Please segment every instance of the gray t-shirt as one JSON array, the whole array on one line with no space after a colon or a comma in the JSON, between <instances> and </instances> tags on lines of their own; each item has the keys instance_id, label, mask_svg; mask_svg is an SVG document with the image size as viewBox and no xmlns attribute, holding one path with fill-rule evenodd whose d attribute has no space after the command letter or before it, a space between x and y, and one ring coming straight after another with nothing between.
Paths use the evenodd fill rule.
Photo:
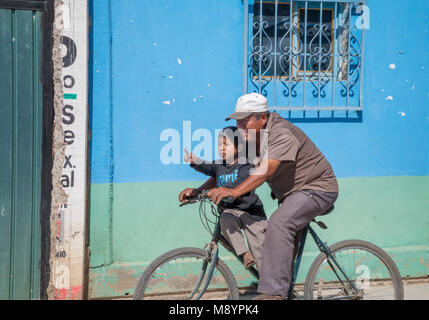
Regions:
<instances>
[{"instance_id":1,"label":"gray t-shirt","mask_svg":"<svg viewBox=\"0 0 429 320\"><path fill-rule=\"evenodd\" d=\"M261 159L266 158L280 160L281 163L276 171L267 181L271 188L276 198L280 201L293 192L309 189L330 192L338 192L338 187L337 180L331 166L327 160L317 147L303 131L276 113L271 112L263 135L261 139L267 141L265 150L261 154Z\"/></svg>"}]
</instances>

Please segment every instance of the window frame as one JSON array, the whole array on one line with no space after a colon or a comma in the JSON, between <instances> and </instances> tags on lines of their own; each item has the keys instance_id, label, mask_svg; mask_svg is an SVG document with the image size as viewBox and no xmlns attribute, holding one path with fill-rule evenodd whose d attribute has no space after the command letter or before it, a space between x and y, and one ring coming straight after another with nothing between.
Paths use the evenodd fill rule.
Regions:
<instances>
[{"instance_id":1,"label":"window frame","mask_svg":"<svg viewBox=\"0 0 429 320\"><path fill-rule=\"evenodd\" d=\"M358 18L357 9L360 5L365 5L366 0L278 0L274 1L254 0L243 0L244 6L244 42L243 47L244 51L243 64L243 94L250 92L257 92L267 95L265 91L266 83L271 81L275 83L288 83L290 92L302 81L304 88L303 103L297 105L292 103L291 94L289 94L289 103L285 106L276 104L277 97L274 89L274 102L270 108L272 110L352 110L359 111L363 110L363 101L364 37L364 29L355 27ZM331 50L328 54L330 62L329 69L308 70L306 60L316 56L308 53L306 48L301 52L290 54L289 59L289 74L283 75L271 70L274 66L270 65L266 70L270 70L271 75L260 75L252 69L251 57L255 55L252 42L256 35L253 31L254 25L254 16L261 16L253 11L255 3L269 4L286 5L292 4L291 13L289 17L290 22L291 46L290 51L296 50L297 46L308 47L308 43L296 40L300 37L300 28L308 26L307 20L301 21L300 16L302 11L315 10L331 11L330 34L328 39ZM312 82L317 82L317 105L307 105L305 88ZM280 51L276 50L280 38L275 30L275 35L271 39L271 48L269 52L271 63L279 65L278 58ZM331 98L332 103L327 105L325 100L326 83L332 91ZM346 30L347 42L347 50L342 47L344 40L344 30ZM341 103L335 102L335 94L338 98L338 91L343 95L338 99ZM319 62L327 54L318 54ZM323 92L324 105L321 104L321 94ZM307 37L307 31L303 31L303 39ZM346 9L349 16L342 16ZM344 73L344 66L347 66L347 73ZM298 31L291 31L295 26ZM342 26L347 21L347 27ZM275 46L273 51L273 41ZM260 35L264 36L261 31Z\"/></svg>"}]
</instances>

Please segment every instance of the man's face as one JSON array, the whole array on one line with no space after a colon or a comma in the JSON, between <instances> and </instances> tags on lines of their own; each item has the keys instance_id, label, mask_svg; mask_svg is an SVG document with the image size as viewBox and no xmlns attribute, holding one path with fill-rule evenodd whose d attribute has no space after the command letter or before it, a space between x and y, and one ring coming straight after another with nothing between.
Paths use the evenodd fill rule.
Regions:
<instances>
[{"instance_id":1,"label":"man's face","mask_svg":"<svg viewBox=\"0 0 429 320\"><path fill-rule=\"evenodd\" d=\"M242 132L244 139L248 142L252 142L257 141L258 138L259 140L260 133L259 135L260 130L264 128L267 122L267 117L265 113L263 113L259 116L259 120L255 115L251 115L243 119L239 120L237 120L237 126Z\"/></svg>"}]
</instances>

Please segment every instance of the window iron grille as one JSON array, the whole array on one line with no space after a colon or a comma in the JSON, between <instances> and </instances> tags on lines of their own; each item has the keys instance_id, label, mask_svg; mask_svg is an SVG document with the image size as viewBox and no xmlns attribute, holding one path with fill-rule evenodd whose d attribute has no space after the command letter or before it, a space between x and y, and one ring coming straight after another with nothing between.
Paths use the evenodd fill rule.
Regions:
<instances>
[{"instance_id":1,"label":"window iron grille","mask_svg":"<svg viewBox=\"0 0 429 320\"><path fill-rule=\"evenodd\" d=\"M361 18L363 1L327 0L292 0L258 1L244 0L245 11L244 19L243 93L257 92L267 96L271 110L362 110L363 106L361 77L363 70L364 31L357 23Z\"/></svg>"}]
</instances>

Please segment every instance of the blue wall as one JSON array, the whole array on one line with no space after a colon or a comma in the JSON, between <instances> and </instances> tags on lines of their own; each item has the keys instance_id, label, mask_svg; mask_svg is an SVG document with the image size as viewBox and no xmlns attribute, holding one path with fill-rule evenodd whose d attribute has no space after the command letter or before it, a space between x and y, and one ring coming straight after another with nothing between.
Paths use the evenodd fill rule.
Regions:
<instances>
[{"instance_id":1,"label":"blue wall","mask_svg":"<svg viewBox=\"0 0 429 320\"><path fill-rule=\"evenodd\" d=\"M129 0L103 1L94 0L91 4L92 27L90 72L91 96L91 183L200 180L201 176L184 165L163 165L160 160L160 149L167 143L160 140L160 133L167 128L174 128L182 134L182 121L192 121L192 129L205 128L212 130L225 126L224 117L233 111L236 99L242 94L242 65L243 7L241 0L202 1L198 0L176 1L172 0L148 1ZM350 111L346 119L344 113L336 112L333 118L315 119L302 118L302 113L279 112L287 118L291 116L328 157L338 177L359 177L417 175L429 175L429 84L429 40L428 29L429 1L386 0L382 1L368 0L367 4L370 10L370 29L365 31L364 76L364 110L360 115ZM397 67L393 70L388 66L392 63ZM385 100L392 95L393 101Z\"/></svg>"},{"instance_id":2,"label":"blue wall","mask_svg":"<svg viewBox=\"0 0 429 320\"><path fill-rule=\"evenodd\" d=\"M100 297L124 295L133 292L137 279L150 261L171 248L185 246L200 246L207 241L207 233L201 227L195 207L188 206L178 209L177 194L186 186L197 186L204 177L185 165L163 165L160 160L160 149L168 142L160 140L161 131L174 127L181 135L183 121L191 121L193 133L198 128L216 129L231 124L223 119L234 110L236 99L242 94L243 22L243 6L241 0L90 0L91 27L90 38L90 151L91 161L90 228L90 249L89 297ZM429 200L427 196L429 188L429 85L428 28L429 0L367 0L370 11L370 29L365 31L365 42L363 88L364 112L305 112L279 112L304 130L326 155L339 179L340 192L335 212L322 218L330 228L316 232L330 244L343 239L357 238L372 242L384 248L393 258L403 277L429 275ZM252 280L239 264L233 262L221 252L222 257L239 277L239 286L248 286ZM278 205L270 199L268 187L264 185L257 191L269 215ZM306 270L318 251L311 241L306 244L302 273ZM389 64L396 64L393 71ZM193 148L200 142L194 141Z\"/></svg>"}]
</instances>

